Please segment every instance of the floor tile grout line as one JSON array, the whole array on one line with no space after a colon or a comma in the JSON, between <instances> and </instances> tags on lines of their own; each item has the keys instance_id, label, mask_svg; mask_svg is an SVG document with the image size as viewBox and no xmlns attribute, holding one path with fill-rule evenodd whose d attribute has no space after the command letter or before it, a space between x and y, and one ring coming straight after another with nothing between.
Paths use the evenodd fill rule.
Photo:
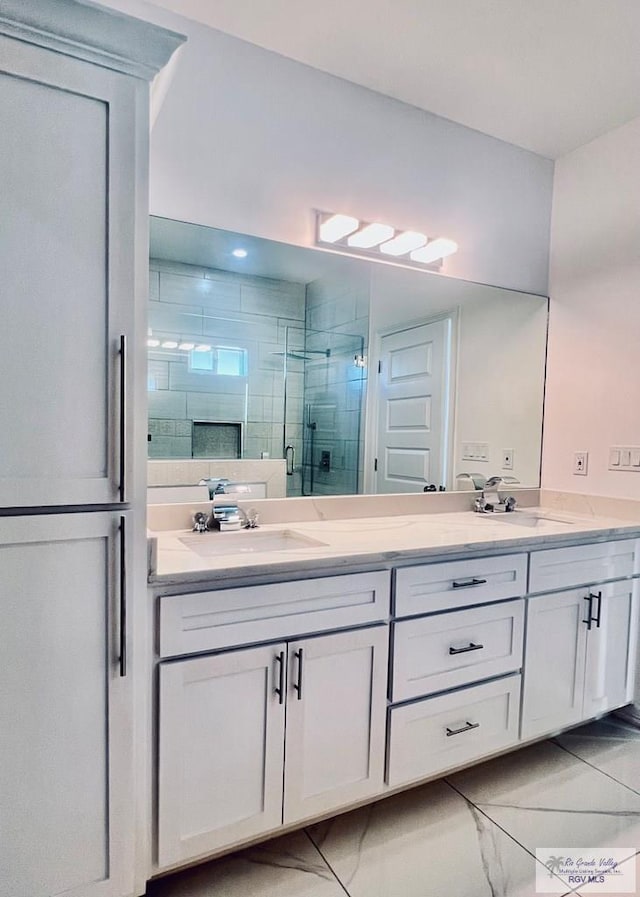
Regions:
<instances>
[{"instance_id":1,"label":"floor tile grout line","mask_svg":"<svg viewBox=\"0 0 640 897\"><path fill-rule=\"evenodd\" d=\"M479 806L472 801L446 778L441 780L461 797L468 804L473 807L493 825L497 828L530 856L531 856L535 863L539 863L543 865L532 852L513 835L489 815ZM568 897L574 893L570 890L564 892L562 897ZM553 875L566 888L567 884L558 876ZM580 897L580 895L575 896Z\"/></svg>"},{"instance_id":2,"label":"floor tile grout line","mask_svg":"<svg viewBox=\"0 0 640 897\"><path fill-rule=\"evenodd\" d=\"M348 897L351 897L345 885L344 885L331 865L311 836L306 828L303 830L308 839L311 843L331 872L335 878L340 887Z\"/></svg>"},{"instance_id":3,"label":"floor tile grout line","mask_svg":"<svg viewBox=\"0 0 640 897\"><path fill-rule=\"evenodd\" d=\"M596 771L607 777L632 793L640 796L640 791L635 789L621 781L611 774L600 768L593 763L581 757L564 745L552 738L552 743L556 744L559 748L591 768Z\"/></svg>"}]
</instances>

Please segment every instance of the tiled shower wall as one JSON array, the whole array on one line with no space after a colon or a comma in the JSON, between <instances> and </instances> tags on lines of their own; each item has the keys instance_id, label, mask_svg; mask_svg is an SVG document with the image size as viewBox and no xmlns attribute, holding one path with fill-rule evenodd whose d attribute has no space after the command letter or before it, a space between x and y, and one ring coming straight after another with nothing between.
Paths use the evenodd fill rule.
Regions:
<instances>
[{"instance_id":1,"label":"tiled shower wall","mask_svg":"<svg viewBox=\"0 0 640 897\"><path fill-rule=\"evenodd\" d=\"M310 359L306 363L304 398L305 414L304 493L321 495L350 494L362 489L364 432L363 428L367 369L355 366L354 355L360 352L367 354L369 324L369 271L365 270L349 277L323 278L308 284L306 304L306 349ZM306 425L310 419L316 423L311 454L310 430ZM329 454L328 470L322 462L323 452ZM327 349L331 350L329 356L311 355Z\"/></svg>"},{"instance_id":2,"label":"tiled shower wall","mask_svg":"<svg viewBox=\"0 0 640 897\"><path fill-rule=\"evenodd\" d=\"M225 376L188 370L188 352L157 349L149 353L149 458L191 458L191 432L193 420L244 423L244 458L260 458L263 451L273 458L282 458L284 407L283 358L286 328L291 326L290 345L304 345L305 285L152 259L150 263L150 296L149 325L155 338L172 338L247 349L247 376ZM287 398L287 441L299 437L303 410L303 372L301 368L288 373Z\"/></svg>"}]
</instances>

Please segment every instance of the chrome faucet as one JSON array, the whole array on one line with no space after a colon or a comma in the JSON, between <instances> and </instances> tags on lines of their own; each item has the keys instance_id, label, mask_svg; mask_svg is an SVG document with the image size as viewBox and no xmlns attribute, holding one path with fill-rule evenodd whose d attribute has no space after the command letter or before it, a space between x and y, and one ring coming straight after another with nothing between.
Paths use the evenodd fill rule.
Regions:
<instances>
[{"instance_id":1,"label":"chrome faucet","mask_svg":"<svg viewBox=\"0 0 640 897\"><path fill-rule=\"evenodd\" d=\"M475 499L474 506L474 510L479 513L484 513L493 511L512 512L516 506L516 499L512 496L503 497L500 493L500 486L505 483L504 479L500 476L492 476L487 480L484 488L479 497ZM508 478L513 482L518 482L512 478Z\"/></svg>"}]
</instances>

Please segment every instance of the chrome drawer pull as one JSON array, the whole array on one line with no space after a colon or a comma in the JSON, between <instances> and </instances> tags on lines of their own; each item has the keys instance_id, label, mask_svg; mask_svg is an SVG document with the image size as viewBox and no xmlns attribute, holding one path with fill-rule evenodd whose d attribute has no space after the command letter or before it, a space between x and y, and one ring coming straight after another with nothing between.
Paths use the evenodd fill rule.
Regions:
<instances>
[{"instance_id":1,"label":"chrome drawer pull","mask_svg":"<svg viewBox=\"0 0 640 897\"><path fill-rule=\"evenodd\" d=\"M484 648L484 644L475 644L470 642L468 646L457 648L450 646L449 649L449 655L455 655L474 651L479 650Z\"/></svg>"},{"instance_id":2,"label":"chrome drawer pull","mask_svg":"<svg viewBox=\"0 0 640 897\"><path fill-rule=\"evenodd\" d=\"M458 729L454 729L446 728L446 736L448 737L460 734L471 730L479 727L480 723L471 723L467 721L465 725Z\"/></svg>"},{"instance_id":3,"label":"chrome drawer pull","mask_svg":"<svg viewBox=\"0 0 640 897\"><path fill-rule=\"evenodd\" d=\"M452 586L454 589L465 588L475 586L488 583L486 579L474 578L473 579L464 581L453 581Z\"/></svg>"}]
</instances>

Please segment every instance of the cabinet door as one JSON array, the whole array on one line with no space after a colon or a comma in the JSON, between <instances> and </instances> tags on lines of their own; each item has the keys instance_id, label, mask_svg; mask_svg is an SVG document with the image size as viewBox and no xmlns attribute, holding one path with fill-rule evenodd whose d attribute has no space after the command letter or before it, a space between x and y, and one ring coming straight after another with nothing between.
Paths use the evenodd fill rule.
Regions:
<instances>
[{"instance_id":1,"label":"cabinet door","mask_svg":"<svg viewBox=\"0 0 640 897\"><path fill-rule=\"evenodd\" d=\"M195 857L279 826L282 821L282 776L283 772L286 647L285 643L160 664L158 823L158 857L160 866L166 866Z\"/></svg>"},{"instance_id":2,"label":"cabinet door","mask_svg":"<svg viewBox=\"0 0 640 897\"><path fill-rule=\"evenodd\" d=\"M289 645L289 676L287 716L284 821L288 823L340 807L379 793L383 788L388 627L376 627L298 641Z\"/></svg>"},{"instance_id":3,"label":"cabinet door","mask_svg":"<svg viewBox=\"0 0 640 897\"><path fill-rule=\"evenodd\" d=\"M580 589L532 598L528 600L521 738L530 738L557 730L581 720L582 714L587 626L583 621L586 617L588 589Z\"/></svg>"},{"instance_id":4,"label":"cabinet door","mask_svg":"<svg viewBox=\"0 0 640 897\"><path fill-rule=\"evenodd\" d=\"M632 700L638 625L638 580L627 580L591 589L594 621L588 635L583 715L585 719L618 707Z\"/></svg>"},{"instance_id":5,"label":"cabinet door","mask_svg":"<svg viewBox=\"0 0 640 897\"><path fill-rule=\"evenodd\" d=\"M120 500L122 465L128 460L120 450L127 416L121 367L120 334L135 336L131 331L134 302L136 139L140 136L134 112L146 85L130 77L0 36L0 106L4 112L0 136L0 193L4 207L0 220L0 270L2 274L2 326L0 330L0 372L5 400L0 402L0 507L111 503Z\"/></svg>"},{"instance_id":6,"label":"cabinet door","mask_svg":"<svg viewBox=\"0 0 640 897\"><path fill-rule=\"evenodd\" d=\"M114 897L133 892L132 676L122 676L119 661L120 650L118 516L103 514L0 518L0 550L2 573L0 592L0 721L0 897L47 897L65 892L66 897Z\"/></svg>"}]
</instances>

